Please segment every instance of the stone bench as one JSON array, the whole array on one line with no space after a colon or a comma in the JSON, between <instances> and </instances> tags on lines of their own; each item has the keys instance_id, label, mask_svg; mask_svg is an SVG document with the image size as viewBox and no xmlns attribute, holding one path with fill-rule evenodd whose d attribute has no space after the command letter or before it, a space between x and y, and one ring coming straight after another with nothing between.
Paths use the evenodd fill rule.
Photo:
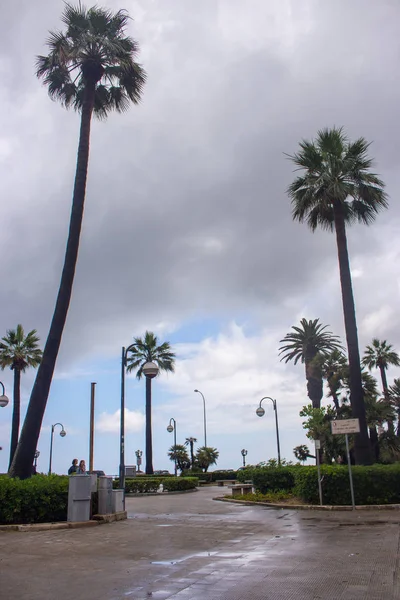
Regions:
<instances>
[{"instance_id":1,"label":"stone bench","mask_svg":"<svg viewBox=\"0 0 400 600\"><path fill-rule=\"evenodd\" d=\"M226 485L233 484L236 482L233 480L228 480L224 479L222 480L216 480L216 482L218 486L223 487L226 483Z\"/></svg>"},{"instance_id":2,"label":"stone bench","mask_svg":"<svg viewBox=\"0 0 400 600\"><path fill-rule=\"evenodd\" d=\"M253 491L253 484L251 483L247 483L243 484L236 484L229 487L232 491L232 496L237 497L248 493L252 493Z\"/></svg>"}]
</instances>

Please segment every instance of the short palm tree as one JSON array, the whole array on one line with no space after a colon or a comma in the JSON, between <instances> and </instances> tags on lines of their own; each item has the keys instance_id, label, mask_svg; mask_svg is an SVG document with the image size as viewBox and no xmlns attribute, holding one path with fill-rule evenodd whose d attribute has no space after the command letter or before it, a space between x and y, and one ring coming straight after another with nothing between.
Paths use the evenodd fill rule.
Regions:
<instances>
[{"instance_id":1,"label":"short palm tree","mask_svg":"<svg viewBox=\"0 0 400 600\"><path fill-rule=\"evenodd\" d=\"M47 43L49 50L48 55L37 57L37 76L43 79L51 98L60 102L66 108L72 107L81 114L81 119L74 188L68 238L60 284L53 316L42 359L33 388L24 425L10 474L24 478L29 477L47 401L70 302L77 260L83 215L89 156L90 128L93 114L103 120L112 111L122 112L128 109L130 103L139 104L146 76L144 70L135 60L138 53L138 43L125 34L129 16L125 11L112 12L95 6L87 10L80 2L76 8L66 3L62 17L65 31L50 32Z\"/></svg>"},{"instance_id":2,"label":"short palm tree","mask_svg":"<svg viewBox=\"0 0 400 600\"><path fill-rule=\"evenodd\" d=\"M173 372L175 363L175 355L172 351L169 343L165 342L158 346L158 338L152 332L146 331L143 338L135 337L130 353L127 358L127 371L129 372L137 369L136 376L140 381L143 375L143 367L146 363L151 362L155 363L159 369L159 374L162 372ZM146 376L146 448L145 452L146 458L146 474L153 474L152 430L152 417L151 378Z\"/></svg>"},{"instance_id":3,"label":"short palm tree","mask_svg":"<svg viewBox=\"0 0 400 600\"><path fill-rule=\"evenodd\" d=\"M363 137L351 143L341 128L319 130L315 141L301 141L299 152L289 157L297 168L303 171L287 189L293 208L293 219L306 223L314 231L319 227L336 232L336 237L339 266L351 385L351 404L354 417L360 420L360 431L355 440L355 457L358 464L370 464L371 456L364 405L356 317L347 244L346 226L356 222L371 224L380 210L388 206L387 197L384 191L384 183L371 171L372 161L367 154L369 145Z\"/></svg>"},{"instance_id":4,"label":"short palm tree","mask_svg":"<svg viewBox=\"0 0 400 600\"><path fill-rule=\"evenodd\" d=\"M172 446L168 452L168 455L171 461L176 462L178 468L181 472L190 468L190 459L186 449L184 445L177 444Z\"/></svg>"},{"instance_id":5,"label":"short palm tree","mask_svg":"<svg viewBox=\"0 0 400 600\"><path fill-rule=\"evenodd\" d=\"M217 449L212 447L207 447L203 446L197 450L195 458L197 465L206 472L210 466L216 464L219 457L219 453Z\"/></svg>"},{"instance_id":6,"label":"short palm tree","mask_svg":"<svg viewBox=\"0 0 400 600\"><path fill-rule=\"evenodd\" d=\"M328 396L332 398L337 412L340 408L339 393L343 384L343 380L348 374L348 365L346 356L340 349L335 349L325 357L322 364L322 373L323 377L327 382L329 390Z\"/></svg>"},{"instance_id":7,"label":"short palm tree","mask_svg":"<svg viewBox=\"0 0 400 600\"><path fill-rule=\"evenodd\" d=\"M20 420L20 393L21 373L26 371L29 367L37 368L40 363L42 356L42 352L38 345L39 340L36 329L31 331L25 335L22 324L18 324L16 330L8 330L6 336L3 337L0 343L0 366L2 370L8 367L14 371L13 402L13 409L9 464L11 465L14 454L18 443Z\"/></svg>"},{"instance_id":8,"label":"short palm tree","mask_svg":"<svg viewBox=\"0 0 400 600\"><path fill-rule=\"evenodd\" d=\"M396 366L400 366L400 357L393 349L392 345L388 344L386 340L380 341L376 338L373 338L371 345L367 346L362 360L362 364L367 367L370 371L374 368L378 368L380 372L383 392L385 397L388 396L388 386L387 382L386 371L390 365Z\"/></svg>"},{"instance_id":9,"label":"short palm tree","mask_svg":"<svg viewBox=\"0 0 400 600\"><path fill-rule=\"evenodd\" d=\"M279 350L281 357L286 363L293 360L295 365L300 361L305 364L308 396L312 403L313 408L320 408L323 391L322 364L324 358L335 349L340 350L341 346L339 338L326 329L329 326L323 326L318 319L310 320L303 318L300 322L300 327L293 326L291 331L280 341L282 345Z\"/></svg>"},{"instance_id":10,"label":"short palm tree","mask_svg":"<svg viewBox=\"0 0 400 600\"><path fill-rule=\"evenodd\" d=\"M197 441L197 438L192 437L188 437L185 441L185 446L188 446L190 449L191 467L193 468L195 464L194 445Z\"/></svg>"}]
</instances>

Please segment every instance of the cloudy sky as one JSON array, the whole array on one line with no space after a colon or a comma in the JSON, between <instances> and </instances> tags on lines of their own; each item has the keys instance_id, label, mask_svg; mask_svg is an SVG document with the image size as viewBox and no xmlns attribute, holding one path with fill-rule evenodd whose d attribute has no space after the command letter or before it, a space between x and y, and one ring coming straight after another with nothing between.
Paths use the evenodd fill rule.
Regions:
<instances>
[{"instance_id":1,"label":"cloudy sky","mask_svg":"<svg viewBox=\"0 0 400 600\"><path fill-rule=\"evenodd\" d=\"M291 460L293 446L306 441L298 413L307 400L303 367L280 364L277 354L279 341L301 317L319 318L341 337L344 333L334 235L324 232L313 234L303 225L293 223L285 190L295 175L283 152L294 153L300 139L313 137L320 127L344 126L350 137L365 136L371 143L377 171L386 182L391 206L370 228L355 226L348 232L361 347L374 336L385 338L400 350L399 283L399 152L397 126L400 102L398 79L400 6L396 0L301 0L167 0L102 0L109 9L126 8L133 18L128 31L141 44L140 60L149 74L141 106L93 125L85 217L73 297L38 447L40 470L47 470L51 423L62 422L69 435L55 440L54 469L64 473L73 457L88 459L90 381L97 381L95 467L116 474L118 467L120 348L148 329L172 344L178 356L175 375L162 376L154 382L154 468L172 468L165 454L173 439L165 430L171 416L177 420L178 443L193 435L203 445L202 402L195 388L204 392L207 404L208 445L218 447L221 467L234 468L241 464L240 449L246 447L250 464L276 456L272 405L261 420L254 415L259 399L267 394L278 400L283 456ZM45 53L47 32L60 26L61 0L15 0L3 8L0 30L1 113L0 154L2 212L0 244L0 334L22 322L27 331L35 327L45 342L58 286L67 232L80 117L52 102L34 74L35 55ZM134 449L144 449L144 383L129 377L127 384L127 464L134 463ZM0 472L7 467L11 404L0 413ZM23 376L23 409L25 413L34 372ZM7 370L0 375L11 397L12 373ZM392 368L389 379L400 375Z\"/></svg>"}]
</instances>

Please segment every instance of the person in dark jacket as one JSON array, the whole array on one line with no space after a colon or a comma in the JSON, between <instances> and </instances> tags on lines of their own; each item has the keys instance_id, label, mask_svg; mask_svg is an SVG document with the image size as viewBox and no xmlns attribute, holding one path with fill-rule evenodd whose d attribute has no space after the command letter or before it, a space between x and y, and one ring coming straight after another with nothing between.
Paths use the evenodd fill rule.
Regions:
<instances>
[{"instance_id":1,"label":"person in dark jacket","mask_svg":"<svg viewBox=\"0 0 400 600\"><path fill-rule=\"evenodd\" d=\"M69 469L68 471L68 475L71 475L76 473L78 469L78 459L74 458L76 459L73 459L72 464Z\"/></svg>"}]
</instances>

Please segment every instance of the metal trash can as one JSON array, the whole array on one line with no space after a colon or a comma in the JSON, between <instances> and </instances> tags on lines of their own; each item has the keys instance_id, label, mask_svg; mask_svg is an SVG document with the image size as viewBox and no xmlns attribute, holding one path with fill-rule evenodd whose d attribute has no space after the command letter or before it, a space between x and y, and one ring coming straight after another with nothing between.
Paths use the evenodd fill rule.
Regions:
<instances>
[{"instance_id":1,"label":"metal trash can","mask_svg":"<svg viewBox=\"0 0 400 600\"><path fill-rule=\"evenodd\" d=\"M112 478L105 476L100 476L98 483L98 514L103 515L112 513Z\"/></svg>"},{"instance_id":2,"label":"metal trash can","mask_svg":"<svg viewBox=\"0 0 400 600\"><path fill-rule=\"evenodd\" d=\"M92 479L90 475L74 475L69 477L68 505L67 520L70 522L90 521L91 501L91 495Z\"/></svg>"}]
</instances>

